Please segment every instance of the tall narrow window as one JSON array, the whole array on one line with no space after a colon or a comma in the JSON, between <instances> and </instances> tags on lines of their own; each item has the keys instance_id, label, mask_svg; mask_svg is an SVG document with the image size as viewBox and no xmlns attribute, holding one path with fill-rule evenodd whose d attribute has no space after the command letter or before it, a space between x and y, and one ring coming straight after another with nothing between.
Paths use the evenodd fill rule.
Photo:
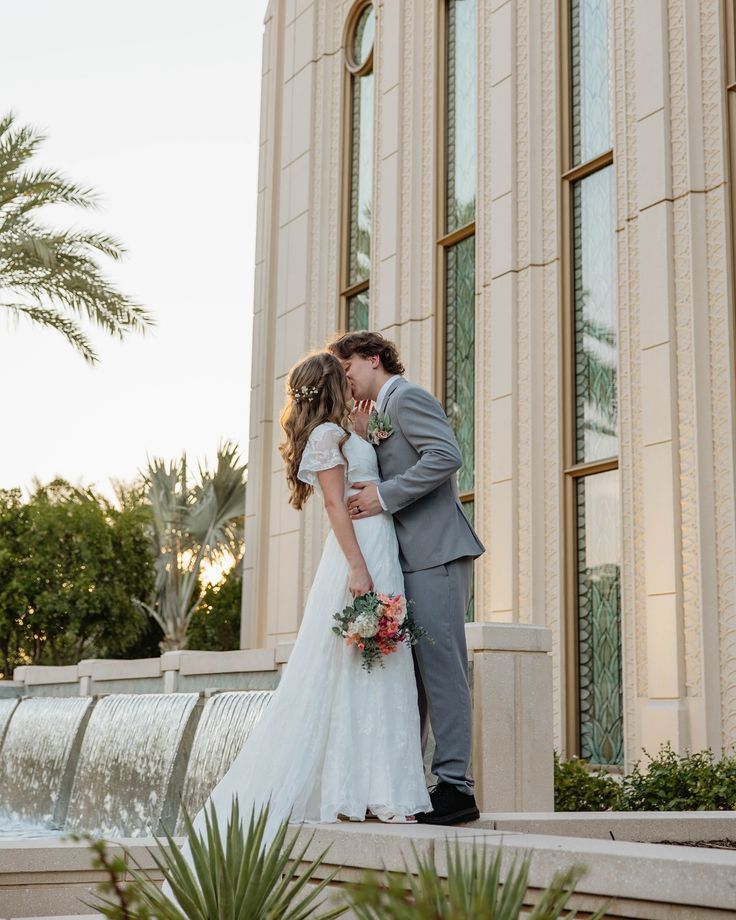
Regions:
<instances>
[{"instance_id":1,"label":"tall narrow window","mask_svg":"<svg viewBox=\"0 0 736 920\"><path fill-rule=\"evenodd\" d=\"M475 295L476 291L475 248L477 114L477 85L476 62L477 23L476 0L447 0L443 7L445 48L444 57L444 93L443 194L441 198L439 240L443 280L440 342L442 346L440 365L445 409L459 444L464 462L457 477L464 510L472 523L474 517L475 451L474 405L475 401ZM467 617L473 619L472 600Z\"/></svg>"},{"instance_id":2,"label":"tall narrow window","mask_svg":"<svg viewBox=\"0 0 736 920\"><path fill-rule=\"evenodd\" d=\"M348 172L346 217L347 231L344 282L342 288L343 314L343 326L349 331L369 328L369 303L373 178L374 107L373 48L375 29L375 16L372 2L363 2L357 6L349 24L345 61L349 72L348 111L347 121L349 126L347 149Z\"/></svg>"},{"instance_id":3,"label":"tall narrow window","mask_svg":"<svg viewBox=\"0 0 736 920\"><path fill-rule=\"evenodd\" d=\"M568 248L565 318L567 364L565 473L569 523L567 541L568 569L568 750L593 763L617 765L623 761L619 520L620 516L618 457L615 207L611 103L610 0L564 0L567 25L567 139L563 180Z\"/></svg>"},{"instance_id":4,"label":"tall narrow window","mask_svg":"<svg viewBox=\"0 0 736 920\"><path fill-rule=\"evenodd\" d=\"M730 151L731 221L732 243L731 247L734 302L736 306L736 11L733 0L725 0L725 17L727 57L727 68L726 77Z\"/></svg>"}]
</instances>

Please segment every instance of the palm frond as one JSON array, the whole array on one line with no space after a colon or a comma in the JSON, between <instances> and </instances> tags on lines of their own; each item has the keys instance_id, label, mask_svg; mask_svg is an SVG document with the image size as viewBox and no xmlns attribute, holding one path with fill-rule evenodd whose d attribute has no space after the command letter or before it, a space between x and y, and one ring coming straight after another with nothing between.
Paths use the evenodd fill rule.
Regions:
<instances>
[{"instance_id":1,"label":"palm frond","mask_svg":"<svg viewBox=\"0 0 736 920\"><path fill-rule=\"evenodd\" d=\"M0 303L0 308L5 308L16 318L25 317L38 325L53 329L61 333L90 364L94 364L99 360L90 342L76 322L55 310L38 306L10 303Z\"/></svg>"},{"instance_id":2,"label":"palm frond","mask_svg":"<svg viewBox=\"0 0 736 920\"><path fill-rule=\"evenodd\" d=\"M56 324L69 343L88 361L95 362L96 355L71 314L121 340L131 333L143 333L154 323L150 313L116 288L104 275L96 260L99 255L118 261L126 252L121 243L109 234L76 230L52 230L34 218L44 206L62 203L82 208L96 207L97 197L93 190L71 181L56 170L25 167L45 137L32 127L15 125L15 115L11 113L0 118L0 298L23 307L22 311L33 321L49 326L50 313L67 316L66 325Z\"/></svg>"}]
</instances>

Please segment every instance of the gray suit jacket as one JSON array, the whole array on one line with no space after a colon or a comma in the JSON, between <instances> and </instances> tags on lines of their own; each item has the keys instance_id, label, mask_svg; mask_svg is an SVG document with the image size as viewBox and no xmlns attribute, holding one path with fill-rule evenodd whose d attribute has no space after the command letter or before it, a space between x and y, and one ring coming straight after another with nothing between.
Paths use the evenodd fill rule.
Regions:
<instances>
[{"instance_id":1,"label":"gray suit jacket","mask_svg":"<svg viewBox=\"0 0 736 920\"><path fill-rule=\"evenodd\" d=\"M386 507L393 516L400 552L402 571L411 572L431 568L465 556L476 557L484 553L484 548L467 519L459 501L455 474L462 464L459 447L441 404L426 390L399 377L389 388L382 411L391 419L392 433L376 447L381 478L380 493Z\"/></svg>"}]
</instances>

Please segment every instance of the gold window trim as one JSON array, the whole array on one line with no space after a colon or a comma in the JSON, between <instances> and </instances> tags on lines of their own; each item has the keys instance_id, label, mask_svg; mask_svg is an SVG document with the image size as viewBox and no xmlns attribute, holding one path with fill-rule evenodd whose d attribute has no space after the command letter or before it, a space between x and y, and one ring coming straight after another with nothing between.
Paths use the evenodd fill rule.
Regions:
<instances>
[{"instance_id":1,"label":"gold window trim","mask_svg":"<svg viewBox=\"0 0 736 920\"><path fill-rule=\"evenodd\" d=\"M447 233L447 140L446 136L447 122L446 116L447 104L447 7L450 0L438 0L438 33L437 76L435 109L436 113L435 149L437 156L437 164L434 194L435 198L435 310L435 362L434 385L435 394L444 407L446 388L446 328L447 316L446 291L446 263L447 251L456 244L476 234L476 220ZM460 493L461 503L475 501L475 490Z\"/></svg>"},{"instance_id":2,"label":"gold window trim","mask_svg":"<svg viewBox=\"0 0 736 920\"><path fill-rule=\"evenodd\" d=\"M352 135L353 131L352 104L353 82L373 71L374 53L379 25L373 0L357 0L346 19L343 35L343 57L344 63L342 97L342 138L341 153L340 216L341 234L339 259L341 264L338 276L338 330L345 333L348 323L348 302L351 297L370 290L370 277L353 284L349 284L351 182L352 178ZM371 50L363 64L358 66L352 58L352 49L354 32L360 17L366 8L373 6L376 32Z\"/></svg>"},{"instance_id":3,"label":"gold window trim","mask_svg":"<svg viewBox=\"0 0 736 920\"><path fill-rule=\"evenodd\" d=\"M573 256L572 233L573 186L580 180L614 164L614 150L610 149L578 165L572 165L572 94L570 20L570 0L558 0L560 97L559 111L561 166L561 316L560 320L562 363L563 515L563 639L562 643L563 701L565 752L567 757L580 754L579 681L579 646L577 604L577 533L575 498L576 483L580 478L619 468L619 457L586 463L575 462L575 333L575 323L573 307Z\"/></svg>"}]
</instances>

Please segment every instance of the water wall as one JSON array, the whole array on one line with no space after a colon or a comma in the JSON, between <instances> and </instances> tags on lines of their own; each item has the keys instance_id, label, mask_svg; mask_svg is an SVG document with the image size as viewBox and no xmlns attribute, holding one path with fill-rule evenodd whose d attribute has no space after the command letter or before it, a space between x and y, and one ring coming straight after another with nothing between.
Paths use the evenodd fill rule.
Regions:
<instances>
[{"instance_id":1,"label":"water wall","mask_svg":"<svg viewBox=\"0 0 736 920\"><path fill-rule=\"evenodd\" d=\"M180 835L183 828L181 805L193 816L200 809L209 793L230 766L271 699L271 690L213 692L206 701L201 693L112 694L101 697L32 697L19 700L0 698L0 837L33 837L85 831L111 837L160 835L165 828Z\"/></svg>"},{"instance_id":2,"label":"water wall","mask_svg":"<svg viewBox=\"0 0 736 920\"><path fill-rule=\"evenodd\" d=\"M189 726L193 736L192 715L199 698L197 694L120 694L102 698L94 708L83 740L70 797L65 826L72 831L91 829L108 836L143 836L161 832L161 822L173 826L172 803L167 801L167 794L178 751Z\"/></svg>"},{"instance_id":3,"label":"water wall","mask_svg":"<svg viewBox=\"0 0 736 920\"><path fill-rule=\"evenodd\" d=\"M63 822L63 814L74 763L75 744L93 700L86 698L39 698L22 700L10 713L0 753L0 813L14 820L51 824ZM0 714L1 721L9 701L3 699Z\"/></svg>"},{"instance_id":4,"label":"water wall","mask_svg":"<svg viewBox=\"0 0 736 920\"><path fill-rule=\"evenodd\" d=\"M226 772L270 700L273 691L251 691L247 692L224 692L213 695L206 703L197 728L182 790L180 813L176 828L176 834L184 834L183 809L193 817L203 805L210 791Z\"/></svg>"}]
</instances>

